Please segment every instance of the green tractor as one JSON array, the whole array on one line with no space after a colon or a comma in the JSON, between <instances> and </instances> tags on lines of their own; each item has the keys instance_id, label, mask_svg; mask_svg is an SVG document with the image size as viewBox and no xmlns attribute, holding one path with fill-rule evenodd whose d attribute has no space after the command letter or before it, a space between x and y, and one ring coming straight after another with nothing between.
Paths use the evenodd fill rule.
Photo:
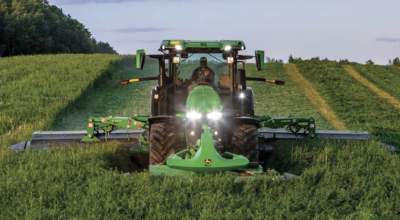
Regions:
<instances>
[{"instance_id":1,"label":"green tractor","mask_svg":"<svg viewBox=\"0 0 400 220\"><path fill-rule=\"evenodd\" d=\"M271 168L271 155L274 141L281 139L298 139L305 138L367 140L371 139L367 131L317 131L313 117L275 117L254 115L254 94L252 89L246 85L246 81L255 81L285 85L283 81L246 76L245 61L254 58L259 71L264 69L264 51L256 50L254 55L238 55L247 48L242 40L202 41L174 40L163 40L159 49L160 55L146 55L145 50L138 50L136 56L137 69L143 69L146 57L159 60L159 76L124 80L119 83L123 85L151 80L159 81L151 90L151 111L149 116L119 117L90 117L87 122L87 131L39 131L34 133L30 141L11 146L13 150L36 149L45 149L53 145L77 142L82 143L116 140L124 145L134 156L133 158L137 164L155 174L165 174L169 175L229 172L246 173L261 173Z\"/></svg>"}]
</instances>

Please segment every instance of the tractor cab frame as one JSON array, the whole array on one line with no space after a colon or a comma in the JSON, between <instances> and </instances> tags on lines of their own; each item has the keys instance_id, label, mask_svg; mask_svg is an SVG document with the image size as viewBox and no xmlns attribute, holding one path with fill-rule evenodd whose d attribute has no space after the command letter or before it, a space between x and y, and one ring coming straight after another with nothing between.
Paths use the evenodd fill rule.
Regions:
<instances>
[{"instance_id":1,"label":"tractor cab frame","mask_svg":"<svg viewBox=\"0 0 400 220\"><path fill-rule=\"evenodd\" d=\"M235 41L230 40L212 41L196 41L174 40L163 40L158 51L164 53L159 55L146 55L146 50L138 50L136 58L137 69L142 69L145 63L146 57L158 59L159 65L159 76L151 79L158 79L158 85L153 88L151 94L151 117L163 115L174 116L185 111L185 103L188 96L188 87L190 82L179 83L179 73L180 71L178 66L182 59L187 59L190 54L222 54L223 58L226 62L228 74L223 75L219 80L218 85L211 85L219 95L222 101L224 117L238 117L245 116L253 118L254 114L253 92L251 88L246 88L245 60L255 58L258 70L264 69L264 51L255 51L255 56L245 55L239 55L239 51L244 50L245 46L244 42L239 40ZM240 62L244 68L237 69Z\"/></svg>"}]
</instances>

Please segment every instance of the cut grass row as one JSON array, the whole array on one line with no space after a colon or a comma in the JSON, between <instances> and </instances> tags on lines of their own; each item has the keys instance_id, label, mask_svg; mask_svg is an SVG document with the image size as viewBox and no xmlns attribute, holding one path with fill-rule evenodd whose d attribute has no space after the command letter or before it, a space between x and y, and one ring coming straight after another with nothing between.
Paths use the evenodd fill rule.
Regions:
<instances>
[{"instance_id":1,"label":"cut grass row","mask_svg":"<svg viewBox=\"0 0 400 220\"><path fill-rule=\"evenodd\" d=\"M400 101L400 68L392 66L387 66L367 65L363 65L357 64L352 66L356 72L382 90L386 92L396 99L396 100Z\"/></svg>"},{"instance_id":2,"label":"cut grass row","mask_svg":"<svg viewBox=\"0 0 400 220\"><path fill-rule=\"evenodd\" d=\"M400 134L399 130L400 122L400 112L390 103L383 99L369 88L355 79L340 65L334 62L303 61L295 64L299 71L305 79L312 84L313 88L320 94L329 106L333 109L335 113L345 124L348 129L355 130L367 130L374 136L379 137L382 142L396 146L398 151L400 144ZM386 89L392 86L387 84Z\"/></svg>"},{"instance_id":3,"label":"cut grass row","mask_svg":"<svg viewBox=\"0 0 400 220\"><path fill-rule=\"evenodd\" d=\"M247 86L252 87L254 92L255 114L258 115L262 115L267 114L273 117L288 116L292 114L295 116L310 117L314 117L317 129L326 130L334 130L333 126L329 123L319 111L315 108L310 100L306 97L301 89L293 80L291 76L286 73L282 63L267 63L263 71L257 71L255 64L246 64L246 74L250 77L256 77L280 80L287 82L282 87L275 84L259 82L247 82Z\"/></svg>"},{"instance_id":4,"label":"cut grass row","mask_svg":"<svg viewBox=\"0 0 400 220\"><path fill-rule=\"evenodd\" d=\"M353 67L349 65L345 65L344 67L347 72L354 78L361 83L366 86L374 92L385 101L390 103L391 104L396 108L399 110L400 110L400 102L388 93L383 90L379 88L369 81L364 77L360 75L357 71L355 71ZM391 89L390 86L389 89Z\"/></svg>"},{"instance_id":5,"label":"cut grass row","mask_svg":"<svg viewBox=\"0 0 400 220\"><path fill-rule=\"evenodd\" d=\"M334 128L336 130L346 130L344 123L338 119L331 109L325 102L319 94L312 87L308 81L304 79L298 71L295 65L293 64L283 66L285 67L285 71L290 75L292 79L298 86L301 90L302 92L318 111L319 112L324 116Z\"/></svg>"}]
</instances>

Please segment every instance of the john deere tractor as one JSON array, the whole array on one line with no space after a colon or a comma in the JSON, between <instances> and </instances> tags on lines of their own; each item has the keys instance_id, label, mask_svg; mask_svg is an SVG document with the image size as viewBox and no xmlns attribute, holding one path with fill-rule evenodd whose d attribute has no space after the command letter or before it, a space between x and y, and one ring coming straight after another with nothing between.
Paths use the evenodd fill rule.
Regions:
<instances>
[{"instance_id":1,"label":"john deere tractor","mask_svg":"<svg viewBox=\"0 0 400 220\"><path fill-rule=\"evenodd\" d=\"M160 54L147 56L145 50L138 50L136 56L136 65L139 70L143 68L146 58L157 59L159 66L159 76L140 78L119 81L123 85L151 80L158 81L150 93L151 104L149 116L137 117L90 117L87 122L87 131L34 132L31 141L12 146L14 150L46 148L55 143L63 143L78 142L83 143L113 140L117 140L133 153L145 156L139 161L142 166L149 164L150 171L156 174L164 173L172 175L184 173L212 173L224 171L247 172L263 172L268 168L274 140L300 138L345 139L366 140L370 139L368 132L342 131L317 131L314 119L310 117L275 117L254 115L254 90L246 85L246 81L257 81L261 83L273 83L277 85L285 85L283 81L270 79L246 77L245 60L255 59L257 70L264 70L264 51L256 50L254 55L240 55L246 48L245 43L239 40L201 41L177 40L163 40L159 48ZM124 129L141 128L141 130L115 130ZM283 127L287 129L277 130Z\"/></svg>"}]
</instances>

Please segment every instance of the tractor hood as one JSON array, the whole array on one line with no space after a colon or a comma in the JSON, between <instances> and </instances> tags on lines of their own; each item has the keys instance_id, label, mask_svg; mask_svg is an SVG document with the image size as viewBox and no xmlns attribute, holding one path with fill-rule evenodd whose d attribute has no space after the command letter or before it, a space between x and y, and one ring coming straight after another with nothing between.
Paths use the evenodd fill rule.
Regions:
<instances>
[{"instance_id":1,"label":"tractor hood","mask_svg":"<svg viewBox=\"0 0 400 220\"><path fill-rule=\"evenodd\" d=\"M203 86L199 86L195 87L189 95L186 104L186 108L187 112L207 113L216 112L220 112L222 111L222 107L221 100L219 96L212 87L201 85Z\"/></svg>"}]
</instances>

